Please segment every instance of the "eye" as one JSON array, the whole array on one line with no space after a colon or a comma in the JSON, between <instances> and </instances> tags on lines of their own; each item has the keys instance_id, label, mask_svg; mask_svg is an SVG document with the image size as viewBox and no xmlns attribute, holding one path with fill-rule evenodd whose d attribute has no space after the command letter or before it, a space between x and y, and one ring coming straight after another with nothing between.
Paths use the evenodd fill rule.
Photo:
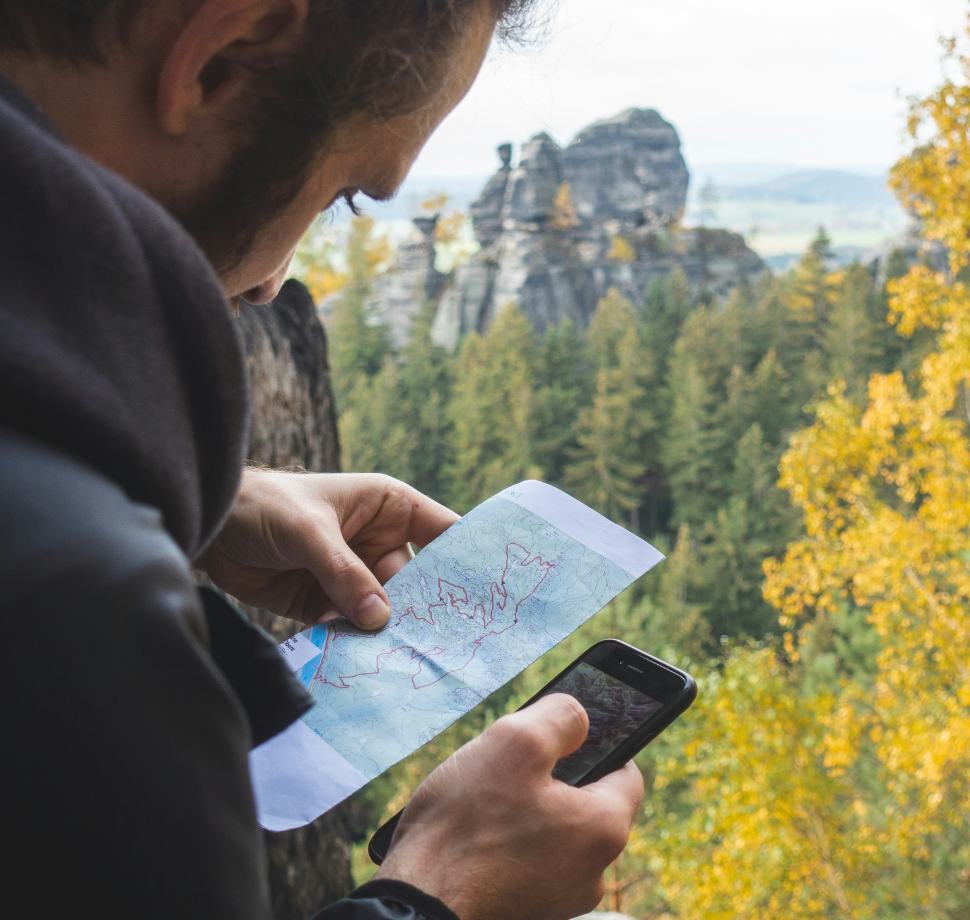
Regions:
<instances>
[{"instance_id":1,"label":"eye","mask_svg":"<svg viewBox=\"0 0 970 920\"><path fill-rule=\"evenodd\" d=\"M326 222L332 222L339 208L340 203L343 202L354 216L361 216L362 211L355 201L356 196L360 194L360 190L355 188L348 188L338 192L332 204L324 211L320 215Z\"/></svg>"},{"instance_id":2,"label":"eye","mask_svg":"<svg viewBox=\"0 0 970 920\"><path fill-rule=\"evenodd\" d=\"M355 197L359 192L355 190L347 190L342 193L342 197L348 208L354 216L360 216L362 212L355 202Z\"/></svg>"},{"instance_id":3,"label":"eye","mask_svg":"<svg viewBox=\"0 0 970 920\"><path fill-rule=\"evenodd\" d=\"M338 208L340 202L343 201L354 216L360 216L362 212L354 200L360 190L347 188L338 193L334 201L330 206L325 213L329 216L333 216Z\"/></svg>"}]
</instances>

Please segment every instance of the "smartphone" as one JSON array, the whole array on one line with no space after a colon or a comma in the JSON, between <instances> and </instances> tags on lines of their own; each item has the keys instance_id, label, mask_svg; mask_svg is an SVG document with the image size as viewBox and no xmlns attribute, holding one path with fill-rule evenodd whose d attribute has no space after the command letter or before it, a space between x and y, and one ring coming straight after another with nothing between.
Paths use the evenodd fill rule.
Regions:
<instances>
[{"instance_id":1,"label":"smartphone","mask_svg":"<svg viewBox=\"0 0 970 920\"><path fill-rule=\"evenodd\" d=\"M696 684L689 674L622 641L610 639L595 644L524 704L523 709L548 693L563 692L572 695L583 705L589 717L589 732L586 740L578 750L558 761L552 772L553 777L574 786L585 786L621 767L689 708L696 697ZM379 828L369 843L368 852L373 862L380 866L388 851L403 810Z\"/></svg>"}]
</instances>

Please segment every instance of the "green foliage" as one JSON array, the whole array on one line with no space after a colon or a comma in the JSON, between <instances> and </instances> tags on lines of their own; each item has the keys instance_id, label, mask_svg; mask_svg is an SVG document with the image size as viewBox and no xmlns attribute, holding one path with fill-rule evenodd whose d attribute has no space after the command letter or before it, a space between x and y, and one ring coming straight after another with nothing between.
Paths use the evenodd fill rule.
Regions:
<instances>
[{"instance_id":1,"label":"green foliage","mask_svg":"<svg viewBox=\"0 0 970 920\"><path fill-rule=\"evenodd\" d=\"M846 398L863 405L871 374L914 367L933 338L903 341L887 322L888 294L860 264L831 271L823 232L791 273L738 290L723 304L694 293L680 268L652 281L642 304L632 305L617 289L607 292L585 332L567 321L537 333L513 304L500 311L484 334L469 334L452 355L431 344L432 304L415 316L407 344L394 351L387 330L370 322L366 307L381 254L368 224L356 224L331 330L345 469L394 474L461 512L520 479L542 477L662 547L669 559L593 620L434 741L372 784L364 793L374 824L396 811L440 760L528 697L592 642L612 635L705 674L704 705L644 753L639 762L653 790L645 805L644 826L611 879L611 907L660 913L694 904L683 873L696 873L717 916L749 911L792 885L807 885L799 912L827 916L843 906L830 887L811 887L797 872L826 871L820 827L850 828L845 788L828 775L805 736L826 712L825 688L845 680L871 680L878 646L873 632L857 609L830 618L802 651L797 681L770 636L779 632L777 610L763 599L764 566L803 535L803 522L778 484L778 464L793 435L810 424L812 409L832 380L844 381ZM764 807L746 790L746 756L768 738L776 757L759 765L758 782L773 784L769 808L783 808L791 825L759 870L757 891L716 878L726 841L750 839L756 864ZM803 712L791 698L793 680L817 709ZM866 884L871 870L856 860L851 884ZM747 733L776 698L758 737ZM729 694L719 710L710 696ZM733 797L718 804L721 786ZM839 859L853 860L833 843ZM891 278L905 266L889 265ZM797 808L785 798L802 795Z\"/></svg>"},{"instance_id":2,"label":"green foliage","mask_svg":"<svg viewBox=\"0 0 970 920\"><path fill-rule=\"evenodd\" d=\"M606 293L585 333L568 321L537 334L514 305L501 310L483 335L469 334L452 356L431 343L432 304L415 316L407 343L395 353L386 328L373 323L366 312L372 279L388 256L367 220L358 220L349 239L344 285L334 307L332 339L345 468L394 475L462 512L519 479L540 478L560 486L624 526L675 549L663 572L678 572L674 586L668 573L648 581L653 616L669 623L690 623L691 637L678 627L677 635L692 648L714 649L712 635L761 637L777 629L775 614L761 596L763 560L781 555L800 530L785 493L776 488L778 462L791 434L807 424L810 406L832 379L844 379L848 397L862 401L868 376L913 362L911 349L887 324L888 295L858 263L836 272L828 268L829 242L823 231L787 277L769 278L734 294L723 304L701 302L681 268L651 282L641 306L634 306L615 289ZM889 267L890 277L903 271L898 255Z\"/></svg>"},{"instance_id":3,"label":"green foliage","mask_svg":"<svg viewBox=\"0 0 970 920\"><path fill-rule=\"evenodd\" d=\"M633 305L613 288L600 304L587 334L588 361L595 374L595 390L591 393L592 403L579 410L573 426L578 446L568 451L571 461L563 471L563 483L582 501L614 520L620 520L626 511L631 513L631 526L635 527L641 499L642 482L647 470L645 460L646 439L655 426L646 393L650 378L651 357L642 346Z\"/></svg>"},{"instance_id":4,"label":"green foliage","mask_svg":"<svg viewBox=\"0 0 970 920\"><path fill-rule=\"evenodd\" d=\"M426 308L415 317L409 338L399 357L387 355L377 374L357 373L344 388L344 409L340 417L340 429L343 467L358 472L383 472L407 482L429 495L439 493L450 427L446 411L450 399L451 381L447 353L430 341L430 324L433 314Z\"/></svg>"},{"instance_id":5,"label":"green foliage","mask_svg":"<svg viewBox=\"0 0 970 920\"><path fill-rule=\"evenodd\" d=\"M454 368L455 382L449 413L453 426L452 457L447 469L446 498L455 509L464 513L490 495L522 479L541 478L542 472L534 460L536 433L534 401L538 344L536 335L520 311L510 305L501 311L483 338L472 332L458 350Z\"/></svg>"},{"instance_id":6,"label":"green foliage","mask_svg":"<svg viewBox=\"0 0 970 920\"><path fill-rule=\"evenodd\" d=\"M334 387L338 408L343 408L351 389L359 384L361 378L370 378L378 373L391 352L391 340L387 326L371 322L368 307L375 270L387 260L387 247L385 242L373 238L373 220L363 215L353 221L346 251L347 270L342 289L337 297L331 322L332 341L331 354Z\"/></svg>"},{"instance_id":7,"label":"green foliage","mask_svg":"<svg viewBox=\"0 0 970 920\"><path fill-rule=\"evenodd\" d=\"M569 458L577 445L577 436L574 426L592 384L592 371L587 360L584 337L568 319L558 325L548 327L544 336L538 360L533 416L535 424L534 456L536 463L550 482L561 482Z\"/></svg>"}]
</instances>

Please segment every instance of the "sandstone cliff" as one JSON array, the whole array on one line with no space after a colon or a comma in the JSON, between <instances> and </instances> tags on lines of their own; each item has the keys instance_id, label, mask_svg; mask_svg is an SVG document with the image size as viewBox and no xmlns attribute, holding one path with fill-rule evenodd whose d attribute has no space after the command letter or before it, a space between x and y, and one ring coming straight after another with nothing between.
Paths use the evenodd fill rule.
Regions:
<instances>
[{"instance_id":1,"label":"sandstone cliff","mask_svg":"<svg viewBox=\"0 0 970 920\"><path fill-rule=\"evenodd\" d=\"M652 279L681 266L695 290L723 299L736 286L761 274L766 266L739 235L727 231L678 227L686 201L689 177L676 130L654 110L631 109L585 128L563 149L544 133L523 144L518 165L512 168L510 144L499 147L501 166L470 209L479 250L444 286L432 334L438 343L453 349L460 337L471 330L483 331L497 311L509 303L517 304L538 330L568 317L585 328L600 298L613 286L640 303Z\"/></svg>"},{"instance_id":2,"label":"sandstone cliff","mask_svg":"<svg viewBox=\"0 0 970 920\"><path fill-rule=\"evenodd\" d=\"M448 277L435 269L435 234L438 217L417 217L413 222L418 232L417 238L403 243L397 249L393 268L379 276L375 281L368 308L370 314L388 326L393 341L398 347L404 343L413 316L422 303L439 299Z\"/></svg>"}]
</instances>

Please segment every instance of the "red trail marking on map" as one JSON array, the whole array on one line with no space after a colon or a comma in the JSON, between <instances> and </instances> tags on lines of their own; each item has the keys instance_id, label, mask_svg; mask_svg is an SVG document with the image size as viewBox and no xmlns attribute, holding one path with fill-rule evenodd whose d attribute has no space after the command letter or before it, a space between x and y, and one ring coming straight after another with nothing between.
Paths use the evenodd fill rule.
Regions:
<instances>
[{"instance_id":1,"label":"red trail marking on map","mask_svg":"<svg viewBox=\"0 0 970 920\"><path fill-rule=\"evenodd\" d=\"M398 616L392 626L400 625L408 616L432 626L436 626L435 612L450 612L466 619L488 631L473 640L463 661L446 669L435 660L449 651L439 646L420 651L412 645L404 644L376 655L373 669L345 675L327 675L323 673L333 641L340 636L352 635L365 639L376 639L378 634L363 636L358 633L340 632L335 629L328 630L321 657L309 687L318 682L339 689L351 689L347 681L380 674L382 660L400 652L408 652L411 663L417 663L417 667L410 679L414 689L424 689L433 685L449 674L463 670L472 661L486 639L502 634L516 625L520 608L539 588L556 564L543 561L541 556L531 554L523 545L513 542L506 545L504 569L499 581L492 581L489 587L490 602L487 609L484 603L471 604L467 589L438 578L438 601L427 606L427 616L420 615L413 606ZM512 567L527 568L536 567L537 580L532 589L515 603L510 621L502 628L488 629L495 623L496 613L504 613L509 602L509 594L506 582ZM521 550L526 559L518 561L512 557L513 548ZM425 663L430 667L425 674Z\"/></svg>"}]
</instances>

